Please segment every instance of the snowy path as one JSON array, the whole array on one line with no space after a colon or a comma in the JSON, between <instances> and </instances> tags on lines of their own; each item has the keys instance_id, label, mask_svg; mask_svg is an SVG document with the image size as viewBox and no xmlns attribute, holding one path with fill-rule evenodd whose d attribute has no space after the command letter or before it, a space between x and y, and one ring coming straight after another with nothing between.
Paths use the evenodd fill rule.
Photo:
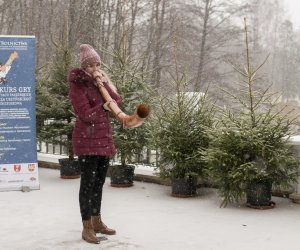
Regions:
<instances>
[{"instance_id":1,"label":"snowy path","mask_svg":"<svg viewBox=\"0 0 300 250\"><path fill-rule=\"evenodd\" d=\"M276 204L275 209L261 211L248 208L244 206L232 205L225 208L219 208L220 201L216 195L215 189L203 188L199 189L199 197L187 199L174 198L170 196L170 187L148 183L136 182L133 187L121 189L110 187L108 178L105 184L102 213L106 223L117 230L117 236L108 236L108 240L102 241L100 245L92 245L81 240L81 223L78 202L79 179L71 180L60 179L58 170L39 168L41 190L26 192L15 191L5 192L0 192L1 225L0 234L0 249L53 250L99 249L130 250L251 250L293 250L299 249L300 219L300 205L293 203L288 199L273 197Z\"/></svg>"}]
</instances>

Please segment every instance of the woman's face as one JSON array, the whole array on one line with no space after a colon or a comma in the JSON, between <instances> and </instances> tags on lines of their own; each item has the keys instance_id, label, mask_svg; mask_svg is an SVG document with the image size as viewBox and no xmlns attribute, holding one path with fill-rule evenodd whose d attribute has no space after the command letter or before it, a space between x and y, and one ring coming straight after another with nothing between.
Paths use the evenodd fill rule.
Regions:
<instances>
[{"instance_id":1,"label":"woman's face","mask_svg":"<svg viewBox=\"0 0 300 250\"><path fill-rule=\"evenodd\" d=\"M86 72L92 75L92 73L96 71L100 71L101 65L100 63L92 63L94 64L89 64L85 70L86 70Z\"/></svg>"}]
</instances>

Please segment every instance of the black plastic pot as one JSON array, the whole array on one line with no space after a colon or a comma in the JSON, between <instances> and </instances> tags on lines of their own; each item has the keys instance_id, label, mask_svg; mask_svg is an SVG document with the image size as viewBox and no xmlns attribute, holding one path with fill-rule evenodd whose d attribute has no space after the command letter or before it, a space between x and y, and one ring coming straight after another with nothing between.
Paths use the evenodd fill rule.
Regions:
<instances>
[{"instance_id":1,"label":"black plastic pot","mask_svg":"<svg viewBox=\"0 0 300 250\"><path fill-rule=\"evenodd\" d=\"M63 159L59 159L60 169L60 174L61 178L66 179L71 179L80 178L80 168L78 160L79 159L69 160L69 158L61 158Z\"/></svg>"},{"instance_id":2,"label":"black plastic pot","mask_svg":"<svg viewBox=\"0 0 300 250\"><path fill-rule=\"evenodd\" d=\"M109 168L111 168L110 173L111 182L111 186L116 187L129 187L133 185L134 174L135 166L131 165L121 166L123 165L114 165Z\"/></svg>"},{"instance_id":3,"label":"black plastic pot","mask_svg":"<svg viewBox=\"0 0 300 250\"><path fill-rule=\"evenodd\" d=\"M187 178L173 178L172 181L172 196L176 197L180 197L184 198L188 197L192 197L196 196L197 192L196 193L197 187L197 178L195 177L189 177Z\"/></svg>"},{"instance_id":4,"label":"black plastic pot","mask_svg":"<svg viewBox=\"0 0 300 250\"><path fill-rule=\"evenodd\" d=\"M272 191L272 183L269 181L256 181L250 184L249 184L246 192L247 198L247 205L254 208L259 207L266 207L270 206L271 207L269 208L274 207L274 202L271 201Z\"/></svg>"}]
</instances>

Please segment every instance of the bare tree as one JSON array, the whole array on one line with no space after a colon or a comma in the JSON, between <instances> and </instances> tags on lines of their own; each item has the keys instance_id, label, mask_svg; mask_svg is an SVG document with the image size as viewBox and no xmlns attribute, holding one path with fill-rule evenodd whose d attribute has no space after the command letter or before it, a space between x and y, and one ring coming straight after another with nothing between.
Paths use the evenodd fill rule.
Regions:
<instances>
[{"instance_id":1,"label":"bare tree","mask_svg":"<svg viewBox=\"0 0 300 250\"><path fill-rule=\"evenodd\" d=\"M287 91L291 85L295 89L296 84L288 82L296 82L298 78L292 79L283 76L284 72L279 70L279 66L285 55L286 65L294 64L298 54L299 42L295 39L285 43L280 37L283 33L282 26L285 20L283 13L281 0L267 0L263 1L255 0L247 1L246 6L237 0L193 0L186 2L178 0L110 0L49 0L45 1L37 0L0 0L0 34L17 35L36 35L38 77L48 71L48 63L54 59L55 49L54 43L62 42L64 38L64 12L68 12L69 33L68 35L70 50L77 54L79 43L89 43L105 52L125 43L128 56L144 58L144 64L141 68L148 72L148 80L153 86L161 89L169 80L166 73L172 70L172 57L171 46L173 37L176 36L179 70L189 73L191 84L191 90L200 91L210 82L224 82L225 78L231 77L223 60L230 58L234 58L239 50L239 40L243 15L249 18L249 27L252 31L251 46L259 53L256 55L270 53L270 60L267 74L271 81L275 82L277 87L281 86L278 79L285 79ZM103 53L102 57L105 62L112 64L113 58L109 53ZM298 72L290 67L285 72L290 76ZM284 50L283 46L292 46L288 54ZM295 30L291 29L291 38L295 34ZM121 43L122 38L127 40Z\"/></svg>"}]
</instances>

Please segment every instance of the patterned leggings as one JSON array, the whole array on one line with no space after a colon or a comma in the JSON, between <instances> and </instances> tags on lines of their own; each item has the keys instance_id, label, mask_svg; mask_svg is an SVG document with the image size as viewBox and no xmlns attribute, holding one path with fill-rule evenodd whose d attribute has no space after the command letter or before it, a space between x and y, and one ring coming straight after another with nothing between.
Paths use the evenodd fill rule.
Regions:
<instances>
[{"instance_id":1,"label":"patterned leggings","mask_svg":"<svg viewBox=\"0 0 300 250\"><path fill-rule=\"evenodd\" d=\"M81 177L79 195L79 199L80 209L82 220L90 220L91 216L95 216L100 215L103 185L104 185L107 171L109 164L109 157L103 156L79 156L79 162L81 170Z\"/></svg>"}]
</instances>

